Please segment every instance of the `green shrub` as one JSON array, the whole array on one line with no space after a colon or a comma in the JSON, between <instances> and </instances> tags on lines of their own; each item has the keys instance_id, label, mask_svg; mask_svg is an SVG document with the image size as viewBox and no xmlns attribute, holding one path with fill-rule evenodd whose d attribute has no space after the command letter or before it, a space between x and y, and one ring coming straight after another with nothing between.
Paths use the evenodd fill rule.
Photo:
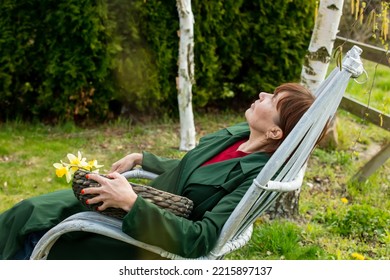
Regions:
<instances>
[{"instance_id":1,"label":"green shrub","mask_svg":"<svg viewBox=\"0 0 390 280\"><path fill-rule=\"evenodd\" d=\"M55 0L5 0L0 3L0 74L0 107L5 109L0 112L0 118L20 116L27 118L36 117L40 119L71 119L83 116L92 110L96 115L106 114L108 108L107 103L113 90L109 77L113 62L112 57L116 50L109 37L110 29L105 2L100 0Z\"/></svg>"},{"instance_id":2,"label":"green shrub","mask_svg":"<svg viewBox=\"0 0 390 280\"><path fill-rule=\"evenodd\" d=\"M100 0L5 0L0 3L0 106L6 108L0 112L0 119L20 117L56 120L101 116L109 117L109 104L119 104L117 110L123 110L122 105L131 112L142 111L151 114L175 114L177 110L177 96L176 83L179 37L178 39L179 20L175 0L156 1ZM191 4L195 19L194 33L195 49L195 83L193 90L195 106L216 106L220 108L233 108L240 104L247 104L261 91L272 91L274 87L283 82L299 80L303 58L309 43L313 22L315 1L249 0L200 1L194 0Z\"/></svg>"},{"instance_id":3,"label":"green shrub","mask_svg":"<svg viewBox=\"0 0 390 280\"><path fill-rule=\"evenodd\" d=\"M369 205L363 205L357 204L349 206L344 210L340 209L328 209L324 212L316 215L313 219L314 221L326 224L336 233L346 237L355 238L365 242L381 242L387 235L390 231L390 214L388 211L376 208Z\"/></svg>"},{"instance_id":4,"label":"green shrub","mask_svg":"<svg viewBox=\"0 0 390 280\"><path fill-rule=\"evenodd\" d=\"M390 214L384 210L378 209L368 205L352 205L344 217L340 219L338 227L338 232L343 235L349 236L356 237L364 241L378 241L386 234L386 230L389 231L390 229Z\"/></svg>"},{"instance_id":5,"label":"green shrub","mask_svg":"<svg viewBox=\"0 0 390 280\"><path fill-rule=\"evenodd\" d=\"M198 104L215 104L225 106L234 107L233 104L244 104L256 97L259 91L273 91L274 87L283 82L299 80L303 58L309 44L313 23L315 1L285 1L281 0L271 1L239 1L235 0L219 1L201 1L195 0L193 4L195 23L196 86L194 88L194 101ZM235 98L227 98L233 94Z\"/></svg>"},{"instance_id":6,"label":"green shrub","mask_svg":"<svg viewBox=\"0 0 390 280\"><path fill-rule=\"evenodd\" d=\"M117 55L115 59L117 67L113 71L116 90L114 97L131 110L146 111L151 113L155 110L161 112L165 110L169 111L172 107L176 107L176 84L175 80L177 75L178 41L177 31L179 27L179 23L176 5L176 1L142 1L114 0L108 2L109 16L116 25L113 35L118 41L121 47L121 51ZM173 102L172 106L166 106L161 103Z\"/></svg>"}]
</instances>

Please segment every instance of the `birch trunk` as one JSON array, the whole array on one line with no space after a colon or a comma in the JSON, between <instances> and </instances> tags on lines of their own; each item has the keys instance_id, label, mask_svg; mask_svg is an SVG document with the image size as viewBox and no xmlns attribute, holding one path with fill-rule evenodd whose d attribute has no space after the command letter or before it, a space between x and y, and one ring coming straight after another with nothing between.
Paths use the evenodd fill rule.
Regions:
<instances>
[{"instance_id":1,"label":"birch trunk","mask_svg":"<svg viewBox=\"0 0 390 280\"><path fill-rule=\"evenodd\" d=\"M312 92L316 91L319 85L325 78L329 64L340 21L344 2L343 0L321 0L319 6L315 24L310 43L301 74L301 80L302 84L309 88Z\"/></svg>"},{"instance_id":2,"label":"birch trunk","mask_svg":"<svg viewBox=\"0 0 390 280\"><path fill-rule=\"evenodd\" d=\"M192 107L192 86L194 82L194 54L193 49L194 45L193 36L193 29L194 19L191 6L191 0L177 0L177 7L180 20L180 28L179 35L180 39L179 48L179 65L178 76L176 81L178 93L178 100L180 123L180 150L184 151L188 151L195 147L196 143L195 136L196 135L195 130L194 119Z\"/></svg>"},{"instance_id":3,"label":"birch trunk","mask_svg":"<svg viewBox=\"0 0 390 280\"><path fill-rule=\"evenodd\" d=\"M301 75L301 83L315 93L320 83L324 80L326 76L338 29L343 7L343 0L321 0L319 6L315 24L307 54L304 63ZM299 213L298 212L300 189L294 192L282 194L268 212L271 218L281 217L290 218ZM335 125L335 120L330 127L329 132L324 138L326 142L321 143L324 145L337 145L337 137Z\"/></svg>"},{"instance_id":4,"label":"birch trunk","mask_svg":"<svg viewBox=\"0 0 390 280\"><path fill-rule=\"evenodd\" d=\"M332 53L335 39L337 35L343 8L344 0L321 0L320 3L313 32L308 50L303 67L300 81L314 93L315 93L321 82L325 79ZM327 132L320 144L323 147L336 147L338 144L338 138L336 126L337 122L336 116L331 122Z\"/></svg>"}]
</instances>

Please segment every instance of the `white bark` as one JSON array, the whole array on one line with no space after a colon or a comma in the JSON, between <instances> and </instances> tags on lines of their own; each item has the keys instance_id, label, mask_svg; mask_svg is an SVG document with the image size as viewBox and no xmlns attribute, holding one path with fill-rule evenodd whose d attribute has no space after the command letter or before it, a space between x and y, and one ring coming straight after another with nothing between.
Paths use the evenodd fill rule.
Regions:
<instances>
[{"instance_id":1,"label":"white bark","mask_svg":"<svg viewBox=\"0 0 390 280\"><path fill-rule=\"evenodd\" d=\"M179 35L180 39L179 48L179 67L177 80L178 100L180 123L180 150L184 151L188 151L195 147L196 144L194 119L192 107L192 86L194 82L194 54L193 49L194 45L193 36L193 29L194 19L191 7L191 0L177 0L177 7L180 20L180 30Z\"/></svg>"},{"instance_id":2,"label":"white bark","mask_svg":"<svg viewBox=\"0 0 390 280\"><path fill-rule=\"evenodd\" d=\"M302 84L309 88L312 92L316 91L319 85L325 78L329 64L340 21L344 2L343 0L320 0L318 12L310 43L301 74L301 80Z\"/></svg>"},{"instance_id":3,"label":"white bark","mask_svg":"<svg viewBox=\"0 0 390 280\"><path fill-rule=\"evenodd\" d=\"M320 84L325 78L333 49L334 41L338 32L338 28L342 12L343 4L343 0L320 0L319 8L310 43L301 74L301 83L315 93L315 92ZM298 213L300 189L296 190L296 191L283 194L278 198L274 205L270 208L269 213L272 218L277 217L291 217ZM333 133L329 136L325 137L337 138L335 129L329 129Z\"/></svg>"}]
</instances>

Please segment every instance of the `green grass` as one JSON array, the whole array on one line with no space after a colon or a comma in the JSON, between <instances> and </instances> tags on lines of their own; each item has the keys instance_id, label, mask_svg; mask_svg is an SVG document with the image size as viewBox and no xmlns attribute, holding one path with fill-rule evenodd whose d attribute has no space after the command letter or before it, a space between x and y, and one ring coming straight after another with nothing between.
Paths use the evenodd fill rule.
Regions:
<instances>
[{"instance_id":1,"label":"green grass","mask_svg":"<svg viewBox=\"0 0 390 280\"><path fill-rule=\"evenodd\" d=\"M259 219L255 226L254 232L250 242L243 248L227 256L226 259L248 259L277 260L281 259L296 260L314 260L319 259L324 260L333 258L332 256L324 250L316 240L311 240L301 227L294 222L276 220L271 222Z\"/></svg>"}]
</instances>

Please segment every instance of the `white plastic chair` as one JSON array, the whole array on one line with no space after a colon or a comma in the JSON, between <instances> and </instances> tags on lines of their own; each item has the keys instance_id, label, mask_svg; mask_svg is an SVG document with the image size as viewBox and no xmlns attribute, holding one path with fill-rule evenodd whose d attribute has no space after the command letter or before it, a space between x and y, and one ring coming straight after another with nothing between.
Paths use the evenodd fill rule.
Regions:
<instances>
[{"instance_id":1,"label":"white plastic chair","mask_svg":"<svg viewBox=\"0 0 390 280\"><path fill-rule=\"evenodd\" d=\"M243 246L250 240L254 221L265 212L282 192L294 191L301 187L303 180L307 161L316 143L328 121L332 119L335 114L340 103L350 78L355 78L361 75L364 71L360 56L362 50L355 45L346 55L342 63L342 70L337 66L323 82L315 94L317 98L292 131L273 155L258 175L225 224L214 248L206 255L197 259L219 259ZM36 246L30 259L46 259L52 246L62 234L74 231L86 231L101 234L131 244L160 255L165 258L174 259L186 259L155 246L138 241L122 232L121 227L121 221L95 212L88 211L73 215L50 230L43 236ZM123 174L128 178L141 178L153 179L157 175L141 170L133 170ZM275 179L271 180L279 169L280 171Z\"/></svg>"}]
</instances>

